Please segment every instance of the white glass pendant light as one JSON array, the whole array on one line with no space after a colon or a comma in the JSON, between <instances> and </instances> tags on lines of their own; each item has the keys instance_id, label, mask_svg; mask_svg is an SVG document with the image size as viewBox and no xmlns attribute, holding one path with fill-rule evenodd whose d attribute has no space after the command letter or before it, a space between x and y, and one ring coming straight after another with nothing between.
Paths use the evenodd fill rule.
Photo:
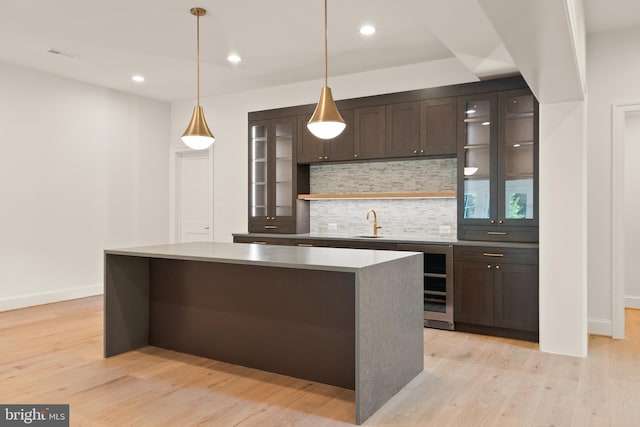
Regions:
<instances>
[{"instance_id":1,"label":"white glass pendant light","mask_svg":"<svg viewBox=\"0 0 640 427\"><path fill-rule=\"evenodd\" d=\"M345 121L338 110L333 98L331 90L328 86L327 81L327 72L328 68L327 63L327 0L324 0L324 68L325 84L321 91L321 95L319 101L313 114L307 125L310 132L315 136L321 139L332 139L339 135L346 127Z\"/></svg>"},{"instance_id":2,"label":"white glass pendant light","mask_svg":"<svg viewBox=\"0 0 640 427\"><path fill-rule=\"evenodd\" d=\"M190 8L190 13L197 17L197 104L194 108L193 114L189 124L181 138L184 143L190 148L196 150L208 149L213 143L215 139L208 127L205 119L202 107L200 105L200 41L199 20L200 16L204 16L207 10L200 8Z\"/></svg>"}]
</instances>

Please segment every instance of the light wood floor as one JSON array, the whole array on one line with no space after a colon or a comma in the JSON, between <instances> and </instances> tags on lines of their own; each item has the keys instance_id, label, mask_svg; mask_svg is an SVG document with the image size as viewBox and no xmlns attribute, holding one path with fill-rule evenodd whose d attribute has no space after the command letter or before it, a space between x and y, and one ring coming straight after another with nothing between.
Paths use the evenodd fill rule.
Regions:
<instances>
[{"instance_id":1,"label":"light wood floor","mask_svg":"<svg viewBox=\"0 0 640 427\"><path fill-rule=\"evenodd\" d=\"M70 403L71 426L185 426L196 425L219 426L349 426L354 416L354 392L333 387L150 347L107 359L102 359L102 297L83 299L0 313L0 403ZM425 329L425 371L376 413L365 425L374 426L640 426L640 310L626 310L628 339L619 341L592 335L589 344L589 357L583 359L540 353L534 344L462 333Z\"/></svg>"}]
</instances>

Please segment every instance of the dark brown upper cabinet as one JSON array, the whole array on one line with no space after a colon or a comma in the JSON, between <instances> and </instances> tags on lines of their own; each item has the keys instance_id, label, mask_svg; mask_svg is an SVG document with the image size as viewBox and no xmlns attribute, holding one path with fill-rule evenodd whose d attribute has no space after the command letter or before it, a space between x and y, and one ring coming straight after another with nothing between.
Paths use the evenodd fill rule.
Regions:
<instances>
[{"instance_id":1,"label":"dark brown upper cabinet","mask_svg":"<svg viewBox=\"0 0 640 427\"><path fill-rule=\"evenodd\" d=\"M452 140L456 142L456 154L458 158L458 238L472 240L537 241L538 106L522 76L342 100L337 105L346 122L346 130L333 140L320 140L309 132L306 125L316 106L312 104L249 112L249 232L305 233L309 230L309 201L297 200L297 195L310 193L310 163L361 161L406 158L451 157L454 153ZM465 105L470 102L486 103L488 120L473 116L466 117ZM465 166L474 166L470 163L475 163L475 175L464 176ZM290 147L291 155L279 155L284 147Z\"/></svg>"},{"instance_id":2,"label":"dark brown upper cabinet","mask_svg":"<svg viewBox=\"0 0 640 427\"><path fill-rule=\"evenodd\" d=\"M420 145L419 154L433 156L455 156L457 151L456 126L456 99L453 97L421 101L420 106Z\"/></svg>"},{"instance_id":3,"label":"dark brown upper cabinet","mask_svg":"<svg viewBox=\"0 0 640 427\"><path fill-rule=\"evenodd\" d=\"M395 104L386 106L386 157L405 157L422 154L420 146L420 102L411 102L409 103Z\"/></svg>"},{"instance_id":4,"label":"dark brown upper cabinet","mask_svg":"<svg viewBox=\"0 0 640 427\"><path fill-rule=\"evenodd\" d=\"M295 116L274 119L249 121L249 150L248 227L250 232L269 232L284 233L309 232L308 202L297 200L299 183L309 181L303 175L305 171L298 166L295 159L297 133Z\"/></svg>"},{"instance_id":5,"label":"dark brown upper cabinet","mask_svg":"<svg viewBox=\"0 0 640 427\"><path fill-rule=\"evenodd\" d=\"M297 163L314 163L336 161L348 161L354 159L354 111L349 109L339 111L345 120L346 127L343 132L335 138L329 140L325 140L315 137L308 129L306 125L310 117L306 115L297 117L298 127L298 131L301 136L297 151L298 156Z\"/></svg>"},{"instance_id":6,"label":"dark brown upper cabinet","mask_svg":"<svg viewBox=\"0 0 640 427\"><path fill-rule=\"evenodd\" d=\"M458 238L462 240L487 240L533 242L538 240L538 103L529 89L517 89L462 97L458 97Z\"/></svg>"},{"instance_id":7,"label":"dark brown upper cabinet","mask_svg":"<svg viewBox=\"0 0 640 427\"><path fill-rule=\"evenodd\" d=\"M358 108L354 110L354 150L353 155L354 159L381 159L385 157L385 106L374 106L376 107Z\"/></svg>"},{"instance_id":8,"label":"dark brown upper cabinet","mask_svg":"<svg viewBox=\"0 0 640 427\"><path fill-rule=\"evenodd\" d=\"M456 156L456 101L454 97L445 98L390 105L386 106L386 157L398 157L403 158L421 156Z\"/></svg>"}]
</instances>

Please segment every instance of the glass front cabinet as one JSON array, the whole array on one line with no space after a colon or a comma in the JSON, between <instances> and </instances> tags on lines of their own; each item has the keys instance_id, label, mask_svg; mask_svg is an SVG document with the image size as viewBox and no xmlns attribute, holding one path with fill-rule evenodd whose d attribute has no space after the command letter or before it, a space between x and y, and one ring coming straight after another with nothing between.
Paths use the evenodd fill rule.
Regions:
<instances>
[{"instance_id":1,"label":"glass front cabinet","mask_svg":"<svg viewBox=\"0 0 640 427\"><path fill-rule=\"evenodd\" d=\"M297 168L295 158L296 140L296 124L295 117L256 121L250 121L249 126L249 223L249 232L266 232L285 233L308 232L304 230L304 224L297 224L296 218L297 211L305 208L306 204L297 201Z\"/></svg>"},{"instance_id":2,"label":"glass front cabinet","mask_svg":"<svg viewBox=\"0 0 640 427\"><path fill-rule=\"evenodd\" d=\"M484 240L538 242L538 211L537 207L538 191L537 175L538 169L538 103L528 88L458 98L458 238L464 240Z\"/></svg>"}]
</instances>

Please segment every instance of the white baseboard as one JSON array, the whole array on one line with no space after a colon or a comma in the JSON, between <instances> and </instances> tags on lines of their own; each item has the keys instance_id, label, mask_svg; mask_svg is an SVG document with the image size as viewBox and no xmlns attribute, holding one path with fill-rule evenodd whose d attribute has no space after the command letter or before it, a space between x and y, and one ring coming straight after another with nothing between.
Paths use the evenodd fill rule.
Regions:
<instances>
[{"instance_id":1,"label":"white baseboard","mask_svg":"<svg viewBox=\"0 0 640 427\"><path fill-rule=\"evenodd\" d=\"M628 296L628 295L624 297L624 300L625 308L629 308L640 309L640 296Z\"/></svg>"},{"instance_id":2,"label":"white baseboard","mask_svg":"<svg viewBox=\"0 0 640 427\"><path fill-rule=\"evenodd\" d=\"M50 303L74 299L103 294L103 284L96 284L78 287L61 289L50 291L29 294L9 297L4 298L0 298L0 312L10 310Z\"/></svg>"},{"instance_id":3,"label":"white baseboard","mask_svg":"<svg viewBox=\"0 0 640 427\"><path fill-rule=\"evenodd\" d=\"M612 336L612 324L610 319L606 319L588 318L588 333L593 334L607 336Z\"/></svg>"}]
</instances>

